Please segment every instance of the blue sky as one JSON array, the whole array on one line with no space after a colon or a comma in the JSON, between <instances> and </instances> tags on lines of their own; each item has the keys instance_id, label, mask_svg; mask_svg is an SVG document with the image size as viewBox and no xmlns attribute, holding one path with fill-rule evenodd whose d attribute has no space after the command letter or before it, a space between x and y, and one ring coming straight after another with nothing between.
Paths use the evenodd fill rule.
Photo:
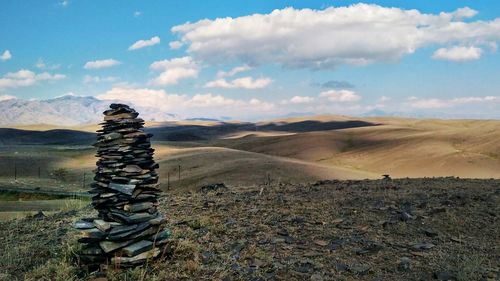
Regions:
<instances>
[{"instance_id":1,"label":"blue sky","mask_svg":"<svg viewBox=\"0 0 500 281\"><path fill-rule=\"evenodd\" d=\"M96 96L101 99L118 99L186 116L229 116L242 119L261 119L296 112L359 115L375 110L426 116L484 118L500 118L500 58L496 49L500 38L500 3L496 1L250 1L113 1L68 0L64 1L0 1L0 98L47 99L67 94Z\"/></svg>"}]
</instances>

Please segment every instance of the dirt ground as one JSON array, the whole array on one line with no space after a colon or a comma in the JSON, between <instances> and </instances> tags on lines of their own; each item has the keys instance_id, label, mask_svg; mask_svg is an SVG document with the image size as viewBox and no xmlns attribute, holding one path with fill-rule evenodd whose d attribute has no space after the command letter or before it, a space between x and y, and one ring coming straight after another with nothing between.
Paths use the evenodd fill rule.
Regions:
<instances>
[{"instance_id":1,"label":"dirt ground","mask_svg":"<svg viewBox=\"0 0 500 281\"><path fill-rule=\"evenodd\" d=\"M178 191L165 193L161 201L162 212L168 217L173 236L164 258L139 268L126 270L109 269L100 280L190 280L477 280L497 280L500 276L500 180L470 180L454 178L347 181L326 181L301 185L268 185L219 188L215 190L187 192ZM91 280L100 276L93 273L86 273L74 262L73 253L77 243L70 223L92 211L88 208L81 211L58 214L40 219L33 218L0 223L0 252L3 256L0 263L0 280Z\"/></svg>"}]
</instances>

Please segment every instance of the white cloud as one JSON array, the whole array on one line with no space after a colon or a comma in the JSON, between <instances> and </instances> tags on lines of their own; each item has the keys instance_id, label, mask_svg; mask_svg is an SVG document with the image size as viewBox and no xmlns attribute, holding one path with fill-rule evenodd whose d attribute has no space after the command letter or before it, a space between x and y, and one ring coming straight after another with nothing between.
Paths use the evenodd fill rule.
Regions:
<instances>
[{"instance_id":1,"label":"white cloud","mask_svg":"<svg viewBox=\"0 0 500 281\"><path fill-rule=\"evenodd\" d=\"M174 50L177 49L181 48L183 45L183 43L179 41L171 41L173 42L169 42L169 47Z\"/></svg>"},{"instance_id":2,"label":"white cloud","mask_svg":"<svg viewBox=\"0 0 500 281\"><path fill-rule=\"evenodd\" d=\"M322 92L321 92L318 97L326 98L330 101L335 102L353 102L361 100L361 96L357 95L354 91L346 90L330 90Z\"/></svg>"},{"instance_id":3,"label":"white cloud","mask_svg":"<svg viewBox=\"0 0 500 281\"><path fill-rule=\"evenodd\" d=\"M3 101L15 99L18 99L14 96L8 95L0 95L0 102Z\"/></svg>"},{"instance_id":4,"label":"white cloud","mask_svg":"<svg viewBox=\"0 0 500 281\"><path fill-rule=\"evenodd\" d=\"M474 103L483 102L491 102L500 101L500 97L498 96L486 96L482 97L467 97L455 98L451 100L453 103L458 104Z\"/></svg>"},{"instance_id":5,"label":"white cloud","mask_svg":"<svg viewBox=\"0 0 500 281\"><path fill-rule=\"evenodd\" d=\"M407 10L367 4L357 4L346 7L332 7L321 10L287 8L273 11L269 14L256 14L234 18L229 17L212 20L206 19L173 27L172 32L179 34L181 41L188 46L187 51L196 58L212 63L228 62L234 60L241 61L250 65L274 63L289 67L314 68L334 68L339 65L364 65L377 62L394 61L423 47L446 45L491 45L500 40L500 18L489 21L460 21L461 18L474 16L477 12L468 8L463 8L451 13L426 14L416 10Z\"/></svg>"},{"instance_id":6,"label":"white cloud","mask_svg":"<svg viewBox=\"0 0 500 281\"><path fill-rule=\"evenodd\" d=\"M66 76L62 74L51 74L47 72L43 72L38 74L29 70L23 69L16 72L10 72L4 75L0 80L0 89L5 88L11 88L24 87L34 85L38 81L51 81L64 79Z\"/></svg>"},{"instance_id":7,"label":"white cloud","mask_svg":"<svg viewBox=\"0 0 500 281\"><path fill-rule=\"evenodd\" d=\"M458 20L466 19L467 18L471 18L477 15L478 13L477 11L472 9L468 7L463 7L465 8L460 8L455 11L452 13L453 19Z\"/></svg>"},{"instance_id":8,"label":"white cloud","mask_svg":"<svg viewBox=\"0 0 500 281\"><path fill-rule=\"evenodd\" d=\"M115 87L103 94L97 96L98 99L105 100L119 100L132 103L138 106L151 107L166 111L174 109L185 102L186 98L187 97L175 94L168 94L163 90L159 90L143 88L131 88Z\"/></svg>"},{"instance_id":9,"label":"white cloud","mask_svg":"<svg viewBox=\"0 0 500 281\"><path fill-rule=\"evenodd\" d=\"M62 1L61 2L60 0L59 5L63 7L67 7L69 4L69 0L64 0Z\"/></svg>"},{"instance_id":10,"label":"white cloud","mask_svg":"<svg viewBox=\"0 0 500 281\"><path fill-rule=\"evenodd\" d=\"M142 48L151 46L155 45L160 44L160 38L157 36L155 36L148 40L139 40L130 46L128 50L136 50Z\"/></svg>"},{"instance_id":11,"label":"white cloud","mask_svg":"<svg viewBox=\"0 0 500 281\"><path fill-rule=\"evenodd\" d=\"M140 11L135 11L133 14L134 17L136 18L140 17L143 13Z\"/></svg>"},{"instance_id":12,"label":"white cloud","mask_svg":"<svg viewBox=\"0 0 500 281\"><path fill-rule=\"evenodd\" d=\"M391 98L386 96L382 96L378 99L380 103L381 102L385 102L391 100Z\"/></svg>"},{"instance_id":13,"label":"white cloud","mask_svg":"<svg viewBox=\"0 0 500 281\"><path fill-rule=\"evenodd\" d=\"M97 69L106 68L121 64L121 62L114 59L106 59L102 60L98 60L86 62L84 66L85 69Z\"/></svg>"},{"instance_id":14,"label":"white cloud","mask_svg":"<svg viewBox=\"0 0 500 281\"><path fill-rule=\"evenodd\" d=\"M44 69L46 66L46 64L44 62L42 58L41 59L40 57L35 65L36 67L40 69Z\"/></svg>"},{"instance_id":15,"label":"white cloud","mask_svg":"<svg viewBox=\"0 0 500 281\"><path fill-rule=\"evenodd\" d=\"M241 77L243 78L238 78L231 81L228 81L224 79L219 79L206 83L204 87L211 88L215 88L236 89L261 89L266 87L272 83L272 79L267 78L263 78L255 79L251 77Z\"/></svg>"},{"instance_id":16,"label":"white cloud","mask_svg":"<svg viewBox=\"0 0 500 281\"><path fill-rule=\"evenodd\" d=\"M9 50L5 50L0 57L0 60L5 61L9 60L13 57L12 56Z\"/></svg>"},{"instance_id":17,"label":"white cloud","mask_svg":"<svg viewBox=\"0 0 500 281\"><path fill-rule=\"evenodd\" d=\"M217 78L221 78L234 76L236 74L247 71L253 69L247 65L241 65L243 66L239 66L235 67L229 71L218 71L217 74Z\"/></svg>"},{"instance_id":18,"label":"white cloud","mask_svg":"<svg viewBox=\"0 0 500 281\"><path fill-rule=\"evenodd\" d=\"M47 72L42 72L44 73L37 74L35 77L35 78L37 81L50 80L60 80L65 78L66 76L62 74L51 74Z\"/></svg>"},{"instance_id":19,"label":"white cloud","mask_svg":"<svg viewBox=\"0 0 500 281\"><path fill-rule=\"evenodd\" d=\"M87 84L91 83L110 82L114 82L118 80L120 78L112 76L103 77L99 76L95 76L85 75L83 79L83 82Z\"/></svg>"},{"instance_id":20,"label":"white cloud","mask_svg":"<svg viewBox=\"0 0 500 281\"><path fill-rule=\"evenodd\" d=\"M253 98L249 100L243 100L227 98L221 95L215 95L210 93L204 94L197 94L191 97L185 95L171 94L163 90L150 89L146 88L135 88L115 87L96 97L102 100L117 100L127 102L139 106L156 108L159 110L172 113L197 117L204 116L211 116L215 117L224 116L231 116L236 117L257 115L268 113L272 113L275 108L273 103L263 101Z\"/></svg>"},{"instance_id":21,"label":"white cloud","mask_svg":"<svg viewBox=\"0 0 500 281\"><path fill-rule=\"evenodd\" d=\"M185 103L189 107L212 107L231 106L235 105L239 102L238 101L231 99L226 98L220 95L213 95L209 93L210 94L198 94L194 96L189 100Z\"/></svg>"},{"instance_id":22,"label":"white cloud","mask_svg":"<svg viewBox=\"0 0 500 281\"><path fill-rule=\"evenodd\" d=\"M199 67L195 61L191 57L185 56L187 57L176 58L168 60L158 61L154 62L150 65L150 69L157 71L161 71L160 75L155 78L149 82L152 85L161 85L159 86L177 84L180 80L190 78L194 78L198 77Z\"/></svg>"},{"instance_id":23,"label":"white cloud","mask_svg":"<svg viewBox=\"0 0 500 281\"><path fill-rule=\"evenodd\" d=\"M315 100L314 99L313 97L303 96L295 96L290 99L290 103L297 104L310 103Z\"/></svg>"},{"instance_id":24,"label":"white cloud","mask_svg":"<svg viewBox=\"0 0 500 281\"><path fill-rule=\"evenodd\" d=\"M415 108L422 109L435 109L449 107L452 105L448 102L443 100L433 98L431 99L421 99L413 100L410 105Z\"/></svg>"},{"instance_id":25,"label":"white cloud","mask_svg":"<svg viewBox=\"0 0 500 281\"><path fill-rule=\"evenodd\" d=\"M435 98L421 99L414 97L409 98L409 105L414 108L423 109L434 109L447 108L466 104L475 103L483 103L500 102L500 96L474 96L470 97L464 97L449 99L441 99Z\"/></svg>"},{"instance_id":26,"label":"white cloud","mask_svg":"<svg viewBox=\"0 0 500 281\"><path fill-rule=\"evenodd\" d=\"M456 46L449 48L440 48L434 52L432 58L439 60L445 60L459 62L474 60L480 59L482 54L482 49L475 47Z\"/></svg>"}]
</instances>

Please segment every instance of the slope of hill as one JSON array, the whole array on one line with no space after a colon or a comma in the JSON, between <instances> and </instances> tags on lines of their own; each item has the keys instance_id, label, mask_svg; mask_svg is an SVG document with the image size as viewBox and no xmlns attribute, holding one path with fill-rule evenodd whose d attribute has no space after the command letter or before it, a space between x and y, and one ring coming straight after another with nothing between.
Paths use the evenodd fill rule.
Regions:
<instances>
[{"instance_id":1,"label":"slope of hill","mask_svg":"<svg viewBox=\"0 0 500 281\"><path fill-rule=\"evenodd\" d=\"M477 178L500 178L500 121L476 120L429 120L394 118L371 118L357 119L344 116L319 116L312 118L295 118L256 123L204 121L191 121L151 123L146 130L154 134L153 143L160 166L162 184L166 184L166 174L176 175L179 164L182 169L181 181L172 175L171 182L178 181L172 186L183 187L195 187L201 184L220 181L236 184L244 184L267 181L269 177L276 181L303 182L328 178L377 178L384 173L396 177L454 176ZM95 134L87 132L63 130L35 131L0 129L0 143L6 145L30 144L42 145L37 148L43 150L43 145L89 145L94 142ZM60 157L61 161L51 160L51 167L64 167L81 172L84 168L90 172L95 166L92 148L70 157ZM90 131L97 129L95 125L73 127ZM30 157L38 157L32 153Z\"/></svg>"},{"instance_id":2,"label":"slope of hill","mask_svg":"<svg viewBox=\"0 0 500 281\"><path fill-rule=\"evenodd\" d=\"M38 131L24 130L5 128L0 128L0 145L89 145L95 142L95 133L84 132L80 131L61 129L56 129L45 131Z\"/></svg>"},{"instance_id":3,"label":"slope of hill","mask_svg":"<svg viewBox=\"0 0 500 281\"><path fill-rule=\"evenodd\" d=\"M387 173L399 177L446 176L477 177L481 178L500 177L500 145L497 141L500 137L500 121L476 120L428 120L389 118L369 118L365 121L382 125L328 131L310 132L282 135L255 135L250 132L240 132L240 138L234 136L214 142L213 145L266 154L294 158L321 164L341 166L380 174Z\"/></svg>"}]
</instances>

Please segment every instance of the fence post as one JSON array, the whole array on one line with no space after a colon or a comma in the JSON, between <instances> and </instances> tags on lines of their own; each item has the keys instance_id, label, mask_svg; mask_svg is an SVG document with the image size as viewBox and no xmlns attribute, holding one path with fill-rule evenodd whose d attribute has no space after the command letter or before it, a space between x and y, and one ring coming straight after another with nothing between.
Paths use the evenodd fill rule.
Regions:
<instances>
[{"instance_id":1,"label":"fence post","mask_svg":"<svg viewBox=\"0 0 500 281\"><path fill-rule=\"evenodd\" d=\"M83 172L83 182L82 187L85 188L86 178L86 174L87 173Z\"/></svg>"},{"instance_id":2,"label":"fence post","mask_svg":"<svg viewBox=\"0 0 500 281\"><path fill-rule=\"evenodd\" d=\"M181 166L179 163L178 168L178 179L180 182L181 176Z\"/></svg>"},{"instance_id":3,"label":"fence post","mask_svg":"<svg viewBox=\"0 0 500 281\"><path fill-rule=\"evenodd\" d=\"M14 179L17 180L17 163L14 163Z\"/></svg>"},{"instance_id":4,"label":"fence post","mask_svg":"<svg viewBox=\"0 0 500 281\"><path fill-rule=\"evenodd\" d=\"M169 190L170 186L170 172L167 172L167 190Z\"/></svg>"}]
</instances>

